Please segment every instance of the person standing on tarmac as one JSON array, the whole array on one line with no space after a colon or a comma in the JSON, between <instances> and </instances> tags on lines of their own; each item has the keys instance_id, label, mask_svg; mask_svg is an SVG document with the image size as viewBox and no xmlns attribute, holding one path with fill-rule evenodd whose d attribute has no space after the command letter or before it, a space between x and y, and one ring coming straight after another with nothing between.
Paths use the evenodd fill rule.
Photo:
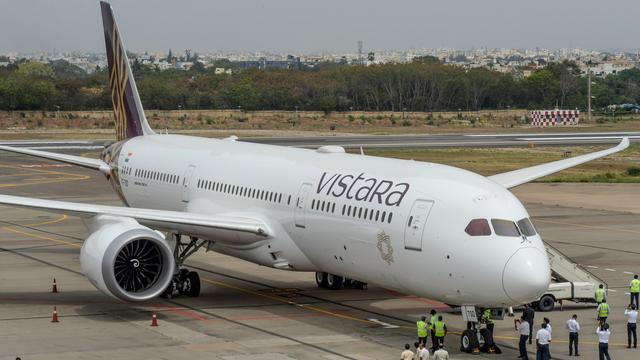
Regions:
<instances>
[{"instance_id":1,"label":"person standing on tarmac","mask_svg":"<svg viewBox=\"0 0 640 360\"><path fill-rule=\"evenodd\" d=\"M601 325L597 328L596 333L598 335L599 343L599 360L605 360L603 359L611 360L608 350L609 344L610 332L609 328L609 324L601 322Z\"/></svg>"},{"instance_id":2,"label":"person standing on tarmac","mask_svg":"<svg viewBox=\"0 0 640 360\"><path fill-rule=\"evenodd\" d=\"M631 304L626 308L624 313L627 317L628 320L627 325L628 344L627 348L631 348L632 336L633 338L633 347L637 349L637 321L638 313L637 308L635 304Z\"/></svg>"},{"instance_id":3,"label":"person standing on tarmac","mask_svg":"<svg viewBox=\"0 0 640 360\"><path fill-rule=\"evenodd\" d=\"M435 328L435 324L437 321L437 313L435 309L432 309L430 312L431 317L430 318L429 325L429 329L431 334L432 344L432 352L435 352L437 349L436 343Z\"/></svg>"},{"instance_id":4,"label":"person standing on tarmac","mask_svg":"<svg viewBox=\"0 0 640 360\"><path fill-rule=\"evenodd\" d=\"M492 313L491 309L485 309L482 316L482 319L486 325L486 327L490 332L493 337L493 332L495 324L492 318Z\"/></svg>"},{"instance_id":5,"label":"person standing on tarmac","mask_svg":"<svg viewBox=\"0 0 640 360\"><path fill-rule=\"evenodd\" d=\"M405 344L404 349L404 351L402 351L400 360L414 360L414 353L410 350L410 346L409 344Z\"/></svg>"},{"instance_id":6,"label":"person standing on tarmac","mask_svg":"<svg viewBox=\"0 0 640 360\"><path fill-rule=\"evenodd\" d=\"M544 316L543 321L547 326L546 328L549 333L549 340L552 340L552 327L550 324L550 319ZM552 357L550 353L550 348L548 352L549 359L552 359Z\"/></svg>"},{"instance_id":7,"label":"person standing on tarmac","mask_svg":"<svg viewBox=\"0 0 640 360\"><path fill-rule=\"evenodd\" d=\"M595 297L596 303L598 305L599 305L604 301L606 301L606 293L603 284L599 284L599 285L598 289L596 289L594 297Z\"/></svg>"},{"instance_id":8,"label":"person standing on tarmac","mask_svg":"<svg viewBox=\"0 0 640 360\"><path fill-rule=\"evenodd\" d=\"M525 304L524 306L523 313L522 315L529 324L530 326L529 341L529 343L531 346L533 337L532 336L535 313L533 309L529 304Z\"/></svg>"},{"instance_id":9,"label":"person standing on tarmac","mask_svg":"<svg viewBox=\"0 0 640 360\"><path fill-rule=\"evenodd\" d=\"M427 317L423 316L416 322L417 330L418 343L427 344L427 340L428 332L426 318Z\"/></svg>"},{"instance_id":10,"label":"person standing on tarmac","mask_svg":"<svg viewBox=\"0 0 640 360\"><path fill-rule=\"evenodd\" d=\"M438 350L435 351L432 358L434 360L449 360L449 353L443 348L443 344L439 344L438 346Z\"/></svg>"},{"instance_id":11,"label":"person standing on tarmac","mask_svg":"<svg viewBox=\"0 0 640 360\"><path fill-rule=\"evenodd\" d=\"M566 322L565 326L569 332L569 354L571 357L575 351L575 356L580 356L579 353L578 346L580 326L577 320L577 315L575 314Z\"/></svg>"},{"instance_id":12,"label":"person standing on tarmac","mask_svg":"<svg viewBox=\"0 0 640 360\"><path fill-rule=\"evenodd\" d=\"M425 344L421 343L418 348L416 356L416 360L429 360L429 352L427 348L426 349Z\"/></svg>"},{"instance_id":13,"label":"person standing on tarmac","mask_svg":"<svg viewBox=\"0 0 640 360\"><path fill-rule=\"evenodd\" d=\"M550 358L549 345L551 341L551 336L547 329L547 324L543 322L541 325L541 329L538 330L536 336L536 360L549 360Z\"/></svg>"},{"instance_id":14,"label":"person standing on tarmac","mask_svg":"<svg viewBox=\"0 0 640 360\"><path fill-rule=\"evenodd\" d=\"M597 308L598 320L602 322L602 323L606 323L608 316L610 312L610 307L606 300L606 299L599 304Z\"/></svg>"},{"instance_id":15,"label":"person standing on tarmac","mask_svg":"<svg viewBox=\"0 0 640 360\"><path fill-rule=\"evenodd\" d=\"M518 358L525 359L523 360L528 360L528 356L526 347L526 343L530 333L530 325L523 315L520 320L516 320L517 330L519 334L519 342L518 346L519 350L519 354Z\"/></svg>"},{"instance_id":16,"label":"person standing on tarmac","mask_svg":"<svg viewBox=\"0 0 640 360\"><path fill-rule=\"evenodd\" d=\"M440 314L434 326L435 337L437 345L434 345L434 353L436 349L437 350L439 345L443 346L444 342L444 338L447 332L447 328L445 322L444 324L443 318Z\"/></svg>"},{"instance_id":17,"label":"person standing on tarmac","mask_svg":"<svg viewBox=\"0 0 640 360\"><path fill-rule=\"evenodd\" d=\"M631 280L629 289L630 293L630 304L632 304L636 306L636 308L639 308L640 304L639 305L640 287L640 279L639 281L638 276L639 275L635 274L633 280Z\"/></svg>"}]
</instances>

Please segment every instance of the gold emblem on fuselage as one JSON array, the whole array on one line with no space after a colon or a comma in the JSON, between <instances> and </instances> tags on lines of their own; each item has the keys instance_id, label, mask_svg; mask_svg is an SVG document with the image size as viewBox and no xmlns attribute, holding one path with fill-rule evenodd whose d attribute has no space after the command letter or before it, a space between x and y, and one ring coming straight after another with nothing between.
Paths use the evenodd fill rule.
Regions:
<instances>
[{"instance_id":1,"label":"gold emblem on fuselage","mask_svg":"<svg viewBox=\"0 0 640 360\"><path fill-rule=\"evenodd\" d=\"M377 248L383 261L390 265L394 260L393 255L393 248L390 240L390 236L383 231L377 234Z\"/></svg>"}]
</instances>

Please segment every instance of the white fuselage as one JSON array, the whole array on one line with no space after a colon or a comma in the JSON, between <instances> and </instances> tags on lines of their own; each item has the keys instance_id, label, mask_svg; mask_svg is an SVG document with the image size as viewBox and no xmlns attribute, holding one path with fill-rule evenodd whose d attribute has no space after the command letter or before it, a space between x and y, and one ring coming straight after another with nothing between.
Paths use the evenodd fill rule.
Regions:
<instances>
[{"instance_id":1,"label":"white fuselage","mask_svg":"<svg viewBox=\"0 0 640 360\"><path fill-rule=\"evenodd\" d=\"M270 226L271 237L260 241L229 238L213 240L210 249L266 266L299 271L323 271L452 304L503 306L535 300L548 286L550 274L545 248L539 235L524 237L497 236L494 230L490 236L469 236L464 230L472 219L503 219L514 221L529 217L526 210L509 191L482 176L458 168L430 163L348 154L331 147L313 150L172 135L138 136L125 141L116 160L121 194L131 207L181 211L206 214L244 216L261 219Z\"/></svg>"}]
</instances>

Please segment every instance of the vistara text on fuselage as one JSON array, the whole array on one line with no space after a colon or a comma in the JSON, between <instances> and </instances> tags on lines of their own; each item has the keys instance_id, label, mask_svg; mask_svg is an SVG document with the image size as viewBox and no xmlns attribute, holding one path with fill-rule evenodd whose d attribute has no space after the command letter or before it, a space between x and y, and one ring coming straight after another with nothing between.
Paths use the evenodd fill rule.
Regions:
<instances>
[{"instance_id":1,"label":"vistara text on fuselage","mask_svg":"<svg viewBox=\"0 0 640 360\"><path fill-rule=\"evenodd\" d=\"M197 213L261 218L271 226L272 238L263 240L209 239L216 242L210 249L266 266L303 271L322 271L380 285L406 293L422 296L451 304L473 304L497 306L531 301L547 288L550 280L549 264L540 237L531 226L525 208L508 190L482 176L457 168L438 164L349 154L339 147L328 147L312 150L174 135L155 135L132 138L113 145L102 156L118 174L111 177L112 184L129 206Z\"/></svg>"}]
</instances>

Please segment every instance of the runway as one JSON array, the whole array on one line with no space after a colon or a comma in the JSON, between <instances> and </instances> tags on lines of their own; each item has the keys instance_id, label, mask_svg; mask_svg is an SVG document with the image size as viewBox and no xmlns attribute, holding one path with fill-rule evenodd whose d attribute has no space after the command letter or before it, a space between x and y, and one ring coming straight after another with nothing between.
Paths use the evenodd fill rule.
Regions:
<instances>
[{"instance_id":1,"label":"runway","mask_svg":"<svg viewBox=\"0 0 640 360\"><path fill-rule=\"evenodd\" d=\"M433 308L443 312L451 332L444 342L456 360L479 357L459 353L457 332L464 328L461 318L441 303L396 293L373 285L367 290L349 289L338 291L316 289L313 274L289 272L262 267L216 253L201 251L187 261L187 266L201 273L203 294L197 298L159 299L142 304L129 304L110 299L96 290L82 274L78 260L80 247L87 234L80 220L68 216L0 206L0 359L77 359L98 358L121 359L141 358L204 359L382 359L397 358L403 345L415 341L415 319ZM640 208L637 212L611 211L603 200L590 208L577 198L568 208L537 194L561 193L569 197L573 190L544 184L532 184L515 189L516 195L524 198L537 228L546 240L607 281L611 289L612 356L616 359L636 359L639 353L624 348L626 341L622 311L629 298L624 293L631 273L639 273ZM0 151L0 193L114 205L122 205L103 177L97 172ZM577 313L584 329L581 341L583 358L596 358L594 308L564 303L564 312L536 313L536 324L546 315L551 318L554 328L553 357L567 360L564 322L573 312ZM516 342L511 318L496 323L496 337L505 354L478 356L484 358L514 358ZM624 188L623 193L614 185L597 187L598 195L610 193L614 199L628 191L627 201L639 203L639 187ZM60 323L50 323L53 306L59 307ZM150 327L151 312L158 312L160 327ZM50 293L54 276L58 282L59 294ZM578 184L586 195L593 191L590 184ZM88 150L67 148L66 152L80 154Z\"/></svg>"},{"instance_id":2,"label":"runway","mask_svg":"<svg viewBox=\"0 0 640 360\"><path fill-rule=\"evenodd\" d=\"M420 148L477 147L495 147L526 146L530 144L541 146L571 146L578 145L611 144L619 142L621 137L629 137L632 142L640 141L640 132L601 132L597 133L581 132L574 132L570 133L524 133L502 134L449 134L393 135L356 135L277 137L239 137L238 141L295 147L314 148L329 145L342 146L346 148L405 148L409 147ZM78 141L50 140L28 140L0 141L0 145L27 147L44 150L58 149L63 150L99 150L112 141L103 139L104 140L82 140Z\"/></svg>"}]
</instances>

